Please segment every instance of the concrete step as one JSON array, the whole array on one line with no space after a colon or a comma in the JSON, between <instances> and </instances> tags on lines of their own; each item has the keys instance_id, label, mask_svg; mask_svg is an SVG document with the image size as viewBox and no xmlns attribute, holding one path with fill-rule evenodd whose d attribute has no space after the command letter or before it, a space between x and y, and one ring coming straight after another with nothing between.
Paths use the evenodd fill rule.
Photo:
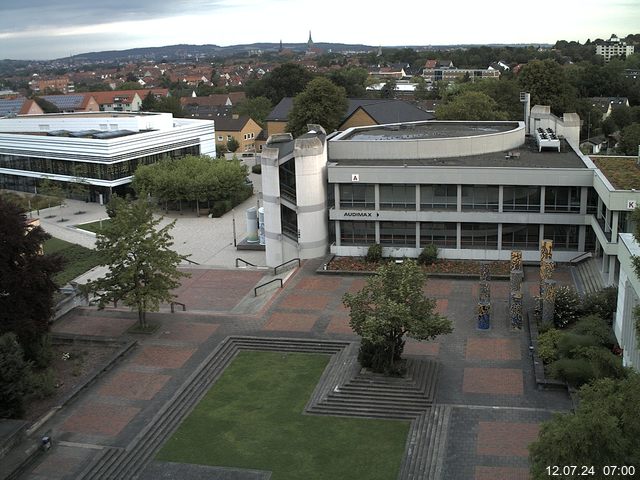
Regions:
<instances>
[{"instance_id":1,"label":"concrete step","mask_svg":"<svg viewBox=\"0 0 640 480\"><path fill-rule=\"evenodd\" d=\"M399 411L390 412L389 409L367 408L361 407L363 408L354 407L346 408L343 406L338 406L327 404L323 404L323 405L315 407L312 413L335 416L358 417L372 418L395 419L411 420L416 417L416 413Z\"/></svg>"}]
</instances>

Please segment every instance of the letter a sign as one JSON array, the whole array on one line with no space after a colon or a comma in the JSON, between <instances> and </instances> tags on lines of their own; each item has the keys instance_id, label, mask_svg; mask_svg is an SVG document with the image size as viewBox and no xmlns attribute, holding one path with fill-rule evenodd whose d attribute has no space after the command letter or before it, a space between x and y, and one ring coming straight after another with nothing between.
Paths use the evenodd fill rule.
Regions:
<instances>
[{"instance_id":1,"label":"letter a sign","mask_svg":"<svg viewBox=\"0 0 640 480\"><path fill-rule=\"evenodd\" d=\"M359 174L352 174L351 177L352 182L359 182Z\"/></svg>"}]
</instances>

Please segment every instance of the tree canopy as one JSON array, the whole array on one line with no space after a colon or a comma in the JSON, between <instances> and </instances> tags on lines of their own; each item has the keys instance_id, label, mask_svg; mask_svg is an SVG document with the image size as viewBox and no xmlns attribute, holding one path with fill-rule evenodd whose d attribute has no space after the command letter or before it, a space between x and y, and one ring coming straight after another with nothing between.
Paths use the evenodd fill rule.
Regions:
<instances>
[{"instance_id":1,"label":"tree canopy","mask_svg":"<svg viewBox=\"0 0 640 480\"><path fill-rule=\"evenodd\" d=\"M619 147L622 153L626 155L638 155L640 146L640 123L634 123L622 129L621 134Z\"/></svg>"},{"instance_id":2,"label":"tree canopy","mask_svg":"<svg viewBox=\"0 0 640 480\"><path fill-rule=\"evenodd\" d=\"M366 83L369 77L367 70L360 67L351 66L349 67L333 71L329 74L328 78L336 85L344 88L348 98L359 98L366 97Z\"/></svg>"},{"instance_id":3,"label":"tree canopy","mask_svg":"<svg viewBox=\"0 0 640 480\"><path fill-rule=\"evenodd\" d=\"M265 124L265 120L271 111L273 106L268 98L261 96L253 98L247 98L235 107L235 111L240 115L245 115L251 118L264 128Z\"/></svg>"},{"instance_id":4,"label":"tree canopy","mask_svg":"<svg viewBox=\"0 0 640 480\"><path fill-rule=\"evenodd\" d=\"M480 92L468 91L455 96L452 100L439 106L436 111L436 115L439 120L506 120L508 116L507 113L498 109L498 105L492 98L485 94Z\"/></svg>"},{"instance_id":5,"label":"tree canopy","mask_svg":"<svg viewBox=\"0 0 640 480\"><path fill-rule=\"evenodd\" d=\"M562 66L554 60L548 59L544 60L534 60L526 64L518 76L518 80L522 88L531 94L531 101L532 105L546 105L550 106L553 113L561 115L574 110L574 102L577 95L574 88L569 81Z\"/></svg>"},{"instance_id":6,"label":"tree canopy","mask_svg":"<svg viewBox=\"0 0 640 480\"><path fill-rule=\"evenodd\" d=\"M28 360L37 360L40 338L47 333L49 321L53 312L53 296L59 287L53 282L53 277L62 267L62 257L42 255L42 245L50 236L39 226L33 227L27 224L26 216L21 212L19 207L0 196L0 335L10 332L15 332Z\"/></svg>"},{"instance_id":7,"label":"tree canopy","mask_svg":"<svg viewBox=\"0 0 640 480\"><path fill-rule=\"evenodd\" d=\"M549 478L545 467L552 465L591 465L595 467L596 475L588 478L604 479L612 477L601 474L604 465L627 465L640 466L640 450L638 442L640 435L640 417L637 412L640 401L640 374L629 372L627 378L619 380L608 378L598 380L581 388L579 392L580 401L575 413L558 414L550 421L543 424L537 441L530 445L531 472L534 480Z\"/></svg>"},{"instance_id":8,"label":"tree canopy","mask_svg":"<svg viewBox=\"0 0 640 480\"><path fill-rule=\"evenodd\" d=\"M423 291L426 275L414 261L406 260L402 264L388 263L380 267L374 276L370 277L362 290L354 294L346 293L343 298L344 305L350 309L350 326L362 339L359 359L364 366L380 372L395 373L402 369L401 358L406 336L419 340L430 340L442 334L452 333L453 329L451 321L437 312L435 300L426 298Z\"/></svg>"},{"instance_id":9,"label":"tree canopy","mask_svg":"<svg viewBox=\"0 0 640 480\"><path fill-rule=\"evenodd\" d=\"M105 276L88 283L86 288L97 297L100 309L110 302L122 302L138 312L138 317L141 327L146 327L146 312L159 310L160 304L172 301L176 297L171 291L180 285L179 279L188 275L178 270L178 266L187 256L179 254L172 250L173 240L170 233L175 221L159 229L162 218L154 218L152 208L145 199L130 202L118 197L113 197L108 210L112 221L106 223L97 236L96 249L102 256L102 264L110 268Z\"/></svg>"},{"instance_id":10,"label":"tree canopy","mask_svg":"<svg viewBox=\"0 0 640 480\"><path fill-rule=\"evenodd\" d=\"M267 74L261 79L250 82L247 86L247 93L249 97L267 97L273 105L277 104L285 97L293 97L304 90L306 86L313 78L313 74L301 65L290 63L285 63Z\"/></svg>"},{"instance_id":11,"label":"tree canopy","mask_svg":"<svg viewBox=\"0 0 640 480\"><path fill-rule=\"evenodd\" d=\"M344 88L337 86L326 78L320 77L310 81L304 91L295 97L287 126L287 131L291 132L295 137L305 133L307 124L318 124L323 126L327 132L332 132L339 126L348 108L348 103Z\"/></svg>"}]
</instances>

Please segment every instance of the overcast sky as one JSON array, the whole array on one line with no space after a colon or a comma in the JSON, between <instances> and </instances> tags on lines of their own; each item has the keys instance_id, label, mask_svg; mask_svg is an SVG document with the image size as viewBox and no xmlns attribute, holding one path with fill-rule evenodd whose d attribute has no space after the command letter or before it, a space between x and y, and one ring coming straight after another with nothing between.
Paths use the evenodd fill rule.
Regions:
<instances>
[{"instance_id":1,"label":"overcast sky","mask_svg":"<svg viewBox=\"0 0 640 480\"><path fill-rule=\"evenodd\" d=\"M588 38L608 38L613 32L622 37L632 33L640 33L640 0L569 0L547 1L499 0L407 0L401 1L291 0L0 0L0 59L51 59L93 51L112 50L183 43L229 45L262 42L306 43L310 29L315 42L357 43L388 46L475 43L553 43L559 39L584 41Z\"/></svg>"}]
</instances>

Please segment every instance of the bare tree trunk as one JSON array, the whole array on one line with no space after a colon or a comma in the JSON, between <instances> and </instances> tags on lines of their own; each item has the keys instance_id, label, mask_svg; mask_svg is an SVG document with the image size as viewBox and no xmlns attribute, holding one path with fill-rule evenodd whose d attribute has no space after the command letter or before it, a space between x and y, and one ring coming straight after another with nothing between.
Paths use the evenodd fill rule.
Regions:
<instances>
[{"instance_id":1,"label":"bare tree trunk","mask_svg":"<svg viewBox=\"0 0 640 480\"><path fill-rule=\"evenodd\" d=\"M200 216L199 205L199 201L200 200L196 199L196 214L198 218Z\"/></svg>"}]
</instances>

